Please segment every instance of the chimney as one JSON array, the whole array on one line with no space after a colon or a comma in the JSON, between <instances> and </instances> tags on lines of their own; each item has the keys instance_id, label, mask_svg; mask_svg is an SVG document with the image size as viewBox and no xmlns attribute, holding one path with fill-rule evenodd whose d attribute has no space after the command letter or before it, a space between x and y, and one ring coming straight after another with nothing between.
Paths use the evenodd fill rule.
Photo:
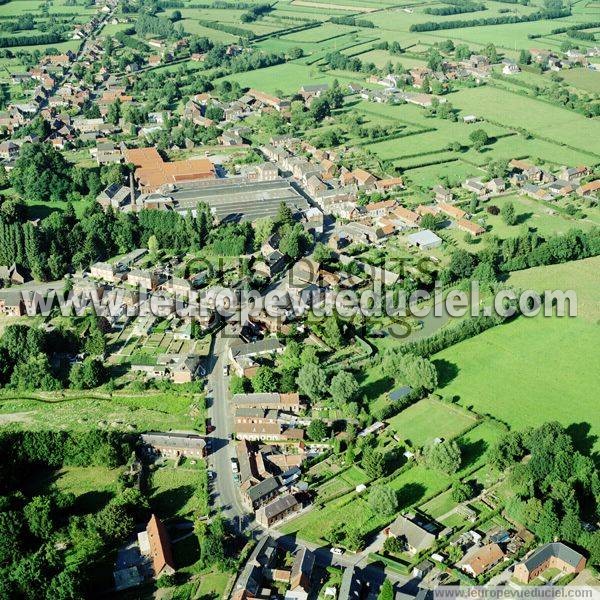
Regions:
<instances>
[{"instance_id":1,"label":"chimney","mask_svg":"<svg viewBox=\"0 0 600 600\"><path fill-rule=\"evenodd\" d=\"M130 204L134 206L135 200L135 189L134 182L133 173L130 172L129 177L130 197Z\"/></svg>"}]
</instances>

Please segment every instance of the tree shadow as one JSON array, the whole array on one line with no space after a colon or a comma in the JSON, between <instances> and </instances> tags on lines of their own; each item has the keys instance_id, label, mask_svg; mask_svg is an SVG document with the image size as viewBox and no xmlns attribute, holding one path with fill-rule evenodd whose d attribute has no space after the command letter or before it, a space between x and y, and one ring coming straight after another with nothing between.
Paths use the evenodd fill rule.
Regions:
<instances>
[{"instance_id":1,"label":"tree shadow","mask_svg":"<svg viewBox=\"0 0 600 600\"><path fill-rule=\"evenodd\" d=\"M103 491L90 491L78 496L75 502L75 511L82 513L90 513L99 511L101 509L115 496L114 492L105 490Z\"/></svg>"},{"instance_id":2,"label":"tree shadow","mask_svg":"<svg viewBox=\"0 0 600 600\"><path fill-rule=\"evenodd\" d=\"M590 435L591 425L586 422L581 422L579 423L573 423L566 428L567 432L572 439L575 449L581 453L588 456L592 456L595 444L598 440L598 435Z\"/></svg>"},{"instance_id":3,"label":"tree shadow","mask_svg":"<svg viewBox=\"0 0 600 600\"><path fill-rule=\"evenodd\" d=\"M515 221L515 225L521 225L523 224L533 217L533 213L531 212L525 212L517 215Z\"/></svg>"},{"instance_id":4,"label":"tree shadow","mask_svg":"<svg viewBox=\"0 0 600 600\"><path fill-rule=\"evenodd\" d=\"M383 376L383 377L374 381L364 384L359 380L361 384L361 389L360 393L367 396L369 398L373 398L390 391L394 386L394 381L391 377Z\"/></svg>"},{"instance_id":5,"label":"tree shadow","mask_svg":"<svg viewBox=\"0 0 600 600\"><path fill-rule=\"evenodd\" d=\"M193 485L182 485L178 487L169 489L153 495L151 499L151 504L156 511L161 516L172 516L184 508L186 504L192 497L195 490Z\"/></svg>"},{"instance_id":6,"label":"tree shadow","mask_svg":"<svg viewBox=\"0 0 600 600\"><path fill-rule=\"evenodd\" d=\"M178 541L172 545L174 561L178 569L188 567L196 563L200 558L200 546L198 538L195 534Z\"/></svg>"},{"instance_id":7,"label":"tree shadow","mask_svg":"<svg viewBox=\"0 0 600 600\"><path fill-rule=\"evenodd\" d=\"M488 443L484 440L475 440L471 442L461 443L460 447L462 459L462 468L467 468L474 464L486 451L488 447Z\"/></svg>"},{"instance_id":8,"label":"tree shadow","mask_svg":"<svg viewBox=\"0 0 600 600\"><path fill-rule=\"evenodd\" d=\"M412 504L420 500L425 496L426 489L421 483L407 483L397 492L398 503L401 508Z\"/></svg>"},{"instance_id":9,"label":"tree shadow","mask_svg":"<svg viewBox=\"0 0 600 600\"><path fill-rule=\"evenodd\" d=\"M438 378L438 387L443 388L449 384L458 374L460 370L456 364L444 359L437 359L432 361L437 370Z\"/></svg>"}]
</instances>

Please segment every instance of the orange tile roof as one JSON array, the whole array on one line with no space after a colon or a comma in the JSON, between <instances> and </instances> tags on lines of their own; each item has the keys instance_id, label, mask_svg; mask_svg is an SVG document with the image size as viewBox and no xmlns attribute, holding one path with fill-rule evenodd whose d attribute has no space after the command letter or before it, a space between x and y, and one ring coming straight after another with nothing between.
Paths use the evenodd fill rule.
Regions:
<instances>
[{"instance_id":1,"label":"orange tile roof","mask_svg":"<svg viewBox=\"0 0 600 600\"><path fill-rule=\"evenodd\" d=\"M498 544L493 543L482 547L476 552L473 555L468 562L476 576L480 575L486 571L492 566L498 562L504 557L504 553Z\"/></svg>"},{"instance_id":2,"label":"orange tile roof","mask_svg":"<svg viewBox=\"0 0 600 600\"><path fill-rule=\"evenodd\" d=\"M356 180L360 183L365 183L370 178L375 178L372 174L367 171L363 169L358 168L353 171L353 175Z\"/></svg>"},{"instance_id":3,"label":"orange tile roof","mask_svg":"<svg viewBox=\"0 0 600 600\"><path fill-rule=\"evenodd\" d=\"M397 206L393 212L396 217L401 219L410 223L414 223L418 222L419 218L418 214L401 206Z\"/></svg>"},{"instance_id":4,"label":"orange tile roof","mask_svg":"<svg viewBox=\"0 0 600 600\"><path fill-rule=\"evenodd\" d=\"M600 179L599 179L588 183L580 187L578 191L582 193L590 192L594 192L595 191L600 190Z\"/></svg>"},{"instance_id":5,"label":"orange tile roof","mask_svg":"<svg viewBox=\"0 0 600 600\"><path fill-rule=\"evenodd\" d=\"M172 555L170 543L166 529L161 521L153 514L148 524L146 529L148 536L155 577L159 577L162 572L167 566L175 571L175 566Z\"/></svg>"},{"instance_id":6,"label":"orange tile roof","mask_svg":"<svg viewBox=\"0 0 600 600\"><path fill-rule=\"evenodd\" d=\"M398 186L400 187L403 186L403 179L399 177L394 178L390 178L381 180L376 183L376 188L385 190Z\"/></svg>"},{"instance_id":7,"label":"orange tile roof","mask_svg":"<svg viewBox=\"0 0 600 600\"><path fill-rule=\"evenodd\" d=\"M439 209L446 214L457 219L462 219L466 216L466 212L459 208L455 206L446 203L440 202L438 205Z\"/></svg>"},{"instance_id":8,"label":"orange tile roof","mask_svg":"<svg viewBox=\"0 0 600 600\"><path fill-rule=\"evenodd\" d=\"M395 200L385 200L377 202L368 204L364 208L369 212L377 211L381 209L391 209L395 204Z\"/></svg>"},{"instance_id":9,"label":"orange tile roof","mask_svg":"<svg viewBox=\"0 0 600 600\"><path fill-rule=\"evenodd\" d=\"M165 163L155 147L131 149L125 151L126 160L136 166L135 176L141 187L157 189L164 184L215 178L215 168L213 163L207 159L184 160Z\"/></svg>"},{"instance_id":10,"label":"orange tile roof","mask_svg":"<svg viewBox=\"0 0 600 600\"><path fill-rule=\"evenodd\" d=\"M477 224L472 222L465 219L461 219L457 221L458 227L463 230L468 232L474 235L479 235L484 233L485 229Z\"/></svg>"}]
</instances>

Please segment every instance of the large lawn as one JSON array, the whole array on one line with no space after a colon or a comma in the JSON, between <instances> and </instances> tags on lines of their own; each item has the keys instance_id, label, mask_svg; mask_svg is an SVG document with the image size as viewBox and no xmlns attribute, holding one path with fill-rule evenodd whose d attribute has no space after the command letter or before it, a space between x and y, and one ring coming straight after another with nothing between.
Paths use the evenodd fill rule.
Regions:
<instances>
[{"instance_id":1,"label":"large lawn","mask_svg":"<svg viewBox=\"0 0 600 600\"><path fill-rule=\"evenodd\" d=\"M118 479L121 469L112 469L102 466L82 467L70 466L58 469L46 468L41 469L26 483L25 491L32 495L48 493L53 488L65 493L73 493L76 499L76 508L83 512L90 512L99 510L117 493Z\"/></svg>"},{"instance_id":2,"label":"large lawn","mask_svg":"<svg viewBox=\"0 0 600 600\"><path fill-rule=\"evenodd\" d=\"M459 434L475 421L461 409L434 399L426 398L409 407L390 419L390 425L400 437L410 441L413 446L422 446L432 442L436 437L445 438L451 438Z\"/></svg>"},{"instance_id":3,"label":"large lawn","mask_svg":"<svg viewBox=\"0 0 600 600\"><path fill-rule=\"evenodd\" d=\"M515 429L538 425L546 421L556 420L567 426L572 426L576 435L581 437L590 430L596 437L600 432L600 406L596 398L596 392L600 387L600 340L597 327L581 318L546 318L540 316L533 318L520 318L508 324L495 328L437 354L433 358L439 371L442 384L439 391L446 397L454 397L463 405L483 414L488 413L500 419ZM600 441L596 441L596 448L600 448Z\"/></svg>"},{"instance_id":4,"label":"large lawn","mask_svg":"<svg viewBox=\"0 0 600 600\"><path fill-rule=\"evenodd\" d=\"M473 114L499 122L508 127L519 127L524 128L539 136L547 138L558 143L564 143L585 150L600 154L600 123L573 112L533 98L487 86L464 89L452 96L451 100L454 106L461 109L464 114ZM585 136L580 135L582 131L586 132Z\"/></svg>"},{"instance_id":5,"label":"large lawn","mask_svg":"<svg viewBox=\"0 0 600 600\"><path fill-rule=\"evenodd\" d=\"M188 516L201 509L201 502L198 492L200 484L200 479L203 475L204 465L203 461L191 466L183 465L176 467L170 462L151 474L151 491L150 502L153 509L160 517Z\"/></svg>"}]
</instances>

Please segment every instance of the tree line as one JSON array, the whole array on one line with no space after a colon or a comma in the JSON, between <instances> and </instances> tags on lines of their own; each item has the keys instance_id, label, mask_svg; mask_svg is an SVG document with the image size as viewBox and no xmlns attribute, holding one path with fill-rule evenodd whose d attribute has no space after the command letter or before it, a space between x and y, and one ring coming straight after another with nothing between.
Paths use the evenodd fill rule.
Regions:
<instances>
[{"instance_id":1,"label":"tree line","mask_svg":"<svg viewBox=\"0 0 600 600\"><path fill-rule=\"evenodd\" d=\"M482 26L521 23L537 21L542 20L557 19L570 16L571 12L569 9L556 9L552 10L543 10L531 13L527 15L508 15L476 19L472 20L457 20L440 22L432 21L410 25L409 31L414 32L425 32L430 31Z\"/></svg>"}]
</instances>

